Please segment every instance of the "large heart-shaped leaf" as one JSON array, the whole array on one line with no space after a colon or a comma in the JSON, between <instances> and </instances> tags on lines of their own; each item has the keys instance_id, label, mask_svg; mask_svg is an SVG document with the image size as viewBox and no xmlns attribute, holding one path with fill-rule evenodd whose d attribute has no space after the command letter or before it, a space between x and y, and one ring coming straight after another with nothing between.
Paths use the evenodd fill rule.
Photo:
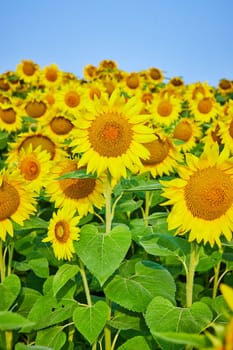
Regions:
<instances>
[{"instance_id":1,"label":"large heart-shaped leaf","mask_svg":"<svg viewBox=\"0 0 233 350\"><path fill-rule=\"evenodd\" d=\"M81 230L80 236L80 240L75 243L75 249L78 255L92 274L97 278L102 286L105 282L113 273L119 266L121 262L124 258L130 246L131 242L131 235L129 230L126 225L120 225L114 228L109 234L99 232L95 225L85 225Z\"/></svg>"},{"instance_id":2,"label":"large heart-shaped leaf","mask_svg":"<svg viewBox=\"0 0 233 350\"><path fill-rule=\"evenodd\" d=\"M90 344L93 344L97 339L99 335L103 329L106 323L108 316L108 305L102 301L98 301L97 303L91 306L86 306L80 305L75 308L73 315L73 319L76 327L81 334L87 339Z\"/></svg>"},{"instance_id":3,"label":"large heart-shaped leaf","mask_svg":"<svg viewBox=\"0 0 233 350\"><path fill-rule=\"evenodd\" d=\"M155 297L149 304L145 315L145 319L152 335L159 343L164 350L175 350L181 349L179 345L174 344L174 342L165 341L164 339L171 339L171 333L180 333L183 339L181 343L190 345L191 337L186 339L182 334L198 335L212 320L212 312L206 304L202 302L196 302L189 308L183 308L174 306L170 301L162 297Z\"/></svg>"},{"instance_id":4,"label":"large heart-shaped leaf","mask_svg":"<svg viewBox=\"0 0 233 350\"><path fill-rule=\"evenodd\" d=\"M169 299L175 303L175 294L176 286L173 278L167 269L156 263L148 261L137 262L135 266L135 273L131 275L117 275L108 283L104 289L106 296L111 300L132 311L143 312L151 300L156 296L162 296Z\"/></svg>"}]
</instances>

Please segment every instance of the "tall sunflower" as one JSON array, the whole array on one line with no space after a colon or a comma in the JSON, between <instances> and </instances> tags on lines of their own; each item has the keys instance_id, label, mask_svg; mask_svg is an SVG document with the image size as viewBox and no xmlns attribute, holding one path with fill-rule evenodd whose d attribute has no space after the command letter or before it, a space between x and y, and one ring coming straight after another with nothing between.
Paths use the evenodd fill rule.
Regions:
<instances>
[{"instance_id":1,"label":"tall sunflower","mask_svg":"<svg viewBox=\"0 0 233 350\"><path fill-rule=\"evenodd\" d=\"M18 171L11 172L8 170L3 169L0 173L0 238L5 241L7 232L11 236L13 236L13 229L12 220L20 225L23 225L24 221L29 218L29 216L35 212L35 206L36 202L33 196L33 191L29 189L26 183L23 178Z\"/></svg>"},{"instance_id":2,"label":"tall sunflower","mask_svg":"<svg viewBox=\"0 0 233 350\"><path fill-rule=\"evenodd\" d=\"M68 204L69 208L77 210L80 216L88 215L88 212L94 212L94 207L102 208L105 202L103 194L104 188L104 180L103 176L98 178L72 178L58 179L68 173L80 170L77 160L72 160L67 158L63 158L56 166L54 166L50 174L50 178L46 187L46 193L50 196L51 200L55 202L55 207L62 207Z\"/></svg>"},{"instance_id":3,"label":"tall sunflower","mask_svg":"<svg viewBox=\"0 0 233 350\"><path fill-rule=\"evenodd\" d=\"M77 241L79 238L79 234L80 230L77 226L80 220L79 216L75 215L75 210L67 209L70 207L63 207L63 208L58 210L58 211L53 213L53 217L50 220L48 228L48 233L47 237L42 240L42 242L51 242L54 254L59 260L71 260L73 255L75 252L73 241Z\"/></svg>"},{"instance_id":4,"label":"tall sunflower","mask_svg":"<svg viewBox=\"0 0 233 350\"><path fill-rule=\"evenodd\" d=\"M86 113L78 115L73 134L71 144L74 153L82 153L79 163L80 166L87 166L87 173L95 172L99 175L108 169L114 179L119 179L121 176L126 177L126 169L134 170L135 164L141 166L141 159L149 158L149 152L143 144L151 141L155 138L152 129L145 125L148 120L148 115L139 114L143 105L135 98L131 98L126 102L125 98L120 95L118 90L114 90L109 99L104 95L88 104Z\"/></svg>"},{"instance_id":5,"label":"tall sunflower","mask_svg":"<svg viewBox=\"0 0 233 350\"><path fill-rule=\"evenodd\" d=\"M184 152L190 151L192 148L196 146L202 136L202 129L198 122L196 121L192 118L181 118L176 124L174 128L172 137L176 140L181 141L183 142L181 144L177 143L177 147L178 149L183 151Z\"/></svg>"},{"instance_id":6,"label":"tall sunflower","mask_svg":"<svg viewBox=\"0 0 233 350\"><path fill-rule=\"evenodd\" d=\"M189 241L195 240L199 243L203 240L205 244L209 242L212 247L215 243L221 247L220 235L224 235L228 241L232 239L233 221L233 162L225 148L219 155L218 145L214 143L213 147L206 149L199 158L191 154L186 154L186 159L187 165L181 166L177 168L179 178L168 181L160 181L164 187L163 196L169 199L163 205L172 205L171 211L168 217L168 226L169 230L176 229L176 234L184 234L189 231Z\"/></svg>"}]
</instances>

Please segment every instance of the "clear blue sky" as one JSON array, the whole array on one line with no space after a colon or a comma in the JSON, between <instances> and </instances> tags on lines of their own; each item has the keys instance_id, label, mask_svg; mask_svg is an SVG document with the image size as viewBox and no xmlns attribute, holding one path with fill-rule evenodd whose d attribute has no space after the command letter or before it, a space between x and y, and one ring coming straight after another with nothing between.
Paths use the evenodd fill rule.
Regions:
<instances>
[{"instance_id":1,"label":"clear blue sky","mask_svg":"<svg viewBox=\"0 0 233 350\"><path fill-rule=\"evenodd\" d=\"M206 81L210 84L216 86L221 77L233 80L233 27L232 23L233 9L233 0L109 0L6 0L2 0L0 6L1 50L0 59L0 73L10 70L15 70L18 63L23 59L31 59L43 67L55 62L62 70L72 72L79 77L83 77L83 69L85 65L90 64L97 65L102 59L112 59L118 63L119 68L130 72L143 70L153 66L162 69L167 77L182 76L186 84L198 81Z\"/></svg>"}]
</instances>

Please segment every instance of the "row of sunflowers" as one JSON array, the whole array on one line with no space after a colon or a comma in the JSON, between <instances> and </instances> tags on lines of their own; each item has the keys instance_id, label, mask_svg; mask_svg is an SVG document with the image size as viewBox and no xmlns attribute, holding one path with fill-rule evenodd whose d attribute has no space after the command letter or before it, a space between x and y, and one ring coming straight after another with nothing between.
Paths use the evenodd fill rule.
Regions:
<instances>
[{"instance_id":1,"label":"row of sunflowers","mask_svg":"<svg viewBox=\"0 0 233 350\"><path fill-rule=\"evenodd\" d=\"M154 67L137 72L128 72L120 69L114 60L102 60L97 67L90 64L84 67L82 78L63 71L55 63L43 68L31 60L22 60L13 71L8 71L0 75L0 264L1 273L0 294L0 349L62 349L121 350L162 349L167 350L198 349L233 350L232 302L233 298L232 262L233 200L233 81L222 78L216 88L205 82L185 83L181 77L167 78L161 70Z\"/></svg>"}]
</instances>

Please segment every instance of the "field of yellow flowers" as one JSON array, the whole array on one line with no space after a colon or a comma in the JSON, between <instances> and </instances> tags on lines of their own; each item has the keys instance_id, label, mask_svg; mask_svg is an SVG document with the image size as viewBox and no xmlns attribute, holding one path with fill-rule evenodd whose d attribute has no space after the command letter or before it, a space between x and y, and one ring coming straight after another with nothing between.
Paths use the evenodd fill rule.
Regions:
<instances>
[{"instance_id":1,"label":"field of yellow flowers","mask_svg":"<svg viewBox=\"0 0 233 350\"><path fill-rule=\"evenodd\" d=\"M225 78L219 80L218 86L211 86L206 82L185 83L182 77L167 78L161 69L153 67L137 72L122 71L114 60L103 60L96 66L89 64L83 68L83 78L63 71L54 63L43 68L31 60L22 60L14 70L0 74L0 349L5 350L191 350L233 350L233 130L233 81Z\"/></svg>"}]
</instances>

